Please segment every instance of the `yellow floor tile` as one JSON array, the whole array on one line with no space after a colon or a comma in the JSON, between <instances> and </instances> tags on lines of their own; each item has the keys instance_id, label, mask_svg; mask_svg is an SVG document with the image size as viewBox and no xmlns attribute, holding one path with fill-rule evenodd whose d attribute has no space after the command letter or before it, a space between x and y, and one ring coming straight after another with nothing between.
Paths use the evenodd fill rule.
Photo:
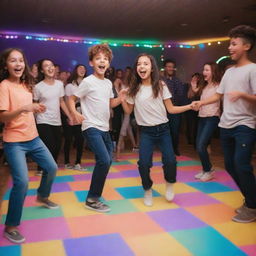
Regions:
<instances>
[{"instance_id":1,"label":"yellow floor tile","mask_svg":"<svg viewBox=\"0 0 256 256\"><path fill-rule=\"evenodd\" d=\"M207 194L210 196L228 205L229 206L234 208L234 209L239 207L241 206L243 202L243 198L241 193L238 191L232 191L230 192L225 192L217 193Z\"/></svg>"},{"instance_id":2,"label":"yellow floor tile","mask_svg":"<svg viewBox=\"0 0 256 256\"><path fill-rule=\"evenodd\" d=\"M143 198L133 199L128 200L141 212L146 212L158 210L173 209L180 207L176 204L171 202L169 202L163 197L153 197L153 204L151 207L145 206L143 202Z\"/></svg>"},{"instance_id":3,"label":"yellow floor tile","mask_svg":"<svg viewBox=\"0 0 256 256\"><path fill-rule=\"evenodd\" d=\"M142 237L140 236L129 238L126 237L125 240L130 247L132 249L136 256L187 256L192 255L189 251L173 238L171 235L167 234L155 234L151 235L146 235Z\"/></svg>"},{"instance_id":4,"label":"yellow floor tile","mask_svg":"<svg viewBox=\"0 0 256 256\"><path fill-rule=\"evenodd\" d=\"M22 256L44 256L49 255L60 256L66 256L66 254L63 246L62 241L57 240L55 241L48 241L44 242L30 243L22 245Z\"/></svg>"},{"instance_id":5,"label":"yellow floor tile","mask_svg":"<svg viewBox=\"0 0 256 256\"><path fill-rule=\"evenodd\" d=\"M249 223L245 224L241 223L237 223L232 221L222 224L211 225L215 228L215 229L232 242L236 245L239 246L256 244L256 222Z\"/></svg>"}]
</instances>

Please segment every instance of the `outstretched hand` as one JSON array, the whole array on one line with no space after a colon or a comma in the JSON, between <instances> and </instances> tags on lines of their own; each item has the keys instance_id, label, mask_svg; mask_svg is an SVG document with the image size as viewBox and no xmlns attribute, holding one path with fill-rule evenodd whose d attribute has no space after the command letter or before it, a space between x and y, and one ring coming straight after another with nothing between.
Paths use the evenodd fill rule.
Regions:
<instances>
[{"instance_id":1,"label":"outstretched hand","mask_svg":"<svg viewBox=\"0 0 256 256\"><path fill-rule=\"evenodd\" d=\"M191 104L191 106L192 110L197 111L199 110L202 104L201 101L193 101Z\"/></svg>"},{"instance_id":2,"label":"outstretched hand","mask_svg":"<svg viewBox=\"0 0 256 256\"><path fill-rule=\"evenodd\" d=\"M26 112L40 113L45 112L46 108L46 106L40 103L34 103L26 105L23 107L23 111Z\"/></svg>"}]
</instances>

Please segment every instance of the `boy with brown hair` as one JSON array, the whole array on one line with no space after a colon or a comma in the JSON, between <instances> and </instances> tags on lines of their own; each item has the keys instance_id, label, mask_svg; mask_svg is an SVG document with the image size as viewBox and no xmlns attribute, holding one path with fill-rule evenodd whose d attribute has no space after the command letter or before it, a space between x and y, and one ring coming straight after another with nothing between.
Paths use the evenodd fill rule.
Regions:
<instances>
[{"instance_id":1,"label":"boy with brown hair","mask_svg":"<svg viewBox=\"0 0 256 256\"><path fill-rule=\"evenodd\" d=\"M93 74L85 78L81 83L73 95L69 97L69 107L74 119L78 123L82 123L82 132L90 148L95 155L96 163L94 168L89 191L85 204L86 208L100 212L106 212L110 211L110 207L102 202L101 203L100 199L109 169L112 162L112 156L113 146L109 131L110 107L115 107L121 103L121 93L119 97L114 99L111 81L105 78L104 75L110 65L113 55L111 50L107 44L100 44L89 47L89 64L94 70ZM80 98L82 114L76 111L75 105L76 97Z\"/></svg>"}]
</instances>

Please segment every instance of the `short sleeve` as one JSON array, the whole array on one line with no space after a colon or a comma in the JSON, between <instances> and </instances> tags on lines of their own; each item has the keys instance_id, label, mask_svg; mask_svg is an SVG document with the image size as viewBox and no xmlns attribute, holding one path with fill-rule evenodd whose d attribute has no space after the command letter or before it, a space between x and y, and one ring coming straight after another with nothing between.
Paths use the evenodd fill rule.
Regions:
<instances>
[{"instance_id":1,"label":"short sleeve","mask_svg":"<svg viewBox=\"0 0 256 256\"><path fill-rule=\"evenodd\" d=\"M250 82L250 86L253 94L255 95L256 93L256 68L251 71L253 72L250 72L250 78L249 76Z\"/></svg>"},{"instance_id":2,"label":"short sleeve","mask_svg":"<svg viewBox=\"0 0 256 256\"><path fill-rule=\"evenodd\" d=\"M78 89L74 91L74 95L78 97L79 98L81 98L85 96L88 92L89 88L89 85L84 79L79 85Z\"/></svg>"},{"instance_id":3,"label":"short sleeve","mask_svg":"<svg viewBox=\"0 0 256 256\"><path fill-rule=\"evenodd\" d=\"M9 102L9 93L8 86L5 84L4 83L0 83L0 110L8 110L9 108L10 103Z\"/></svg>"},{"instance_id":4,"label":"short sleeve","mask_svg":"<svg viewBox=\"0 0 256 256\"><path fill-rule=\"evenodd\" d=\"M171 98L172 96L167 86L168 85L163 85L163 97L162 95L163 99L163 100Z\"/></svg>"},{"instance_id":5,"label":"short sleeve","mask_svg":"<svg viewBox=\"0 0 256 256\"><path fill-rule=\"evenodd\" d=\"M66 96L70 96L73 95L73 87L72 89L73 85L71 84L67 84L65 87L65 94Z\"/></svg>"},{"instance_id":6,"label":"short sleeve","mask_svg":"<svg viewBox=\"0 0 256 256\"><path fill-rule=\"evenodd\" d=\"M225 93L225 83L228 71L227 73L227 70L222 78L220 83L216 91L216 93L223 94Z\"/></svg>"},{"instance_id":7,"label":"short sleeve","mask_svg":"<svg viewBox=\"0 0 256 256\"><path fill-rule=\"evenodd\" d=\"M60 97L64 97L65 95L64 86L62 82L60 84Z\"/></svg>"}]
</instances>

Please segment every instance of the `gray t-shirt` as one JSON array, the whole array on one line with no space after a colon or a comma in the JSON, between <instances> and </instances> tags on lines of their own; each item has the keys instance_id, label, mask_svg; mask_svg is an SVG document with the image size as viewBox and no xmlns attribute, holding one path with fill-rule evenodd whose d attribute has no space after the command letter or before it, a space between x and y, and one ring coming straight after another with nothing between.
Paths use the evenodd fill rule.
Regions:
<instances>
[{"instance_id":1,"label":"gray t-shirt","mask_svg":"<svg viewBox=\"0 0 256 256\"><path fill-rule=\"evenodd\" d=\"M256 93L256 64L252 63L239 67L232 67L228 69L225 73L217 90L217 93L224 94L223 101L223 112L220 121L219 126L223 128L232 128L236 127L240 125L244 125L254 129L256 128L256 106L250 102L244 99L240 98L234 102L230 101L227 93L234 91L240 91L248 94L255 95Z\"/></svg>"}]
</instances>

